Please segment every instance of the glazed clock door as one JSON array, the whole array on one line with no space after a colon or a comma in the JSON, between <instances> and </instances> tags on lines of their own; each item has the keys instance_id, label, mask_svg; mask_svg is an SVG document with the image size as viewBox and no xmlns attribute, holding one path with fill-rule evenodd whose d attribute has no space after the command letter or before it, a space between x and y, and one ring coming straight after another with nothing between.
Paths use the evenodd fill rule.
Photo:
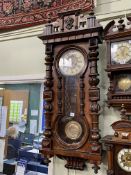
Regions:
<instances>
[{"instance_id":1,"label":"glazed clock door","mask_svg":"<svg viewBox=\"0 0 131 175\"><path fill-rule=\"evenodd\" d=\"M86 141L89 134L89 129L88 124L86 120L83 108L79 104L84 105L82 101L81 94L80 82L83 78L87 68L87 62L85 52L81 49L79 47L75 47L71 46L63 49L58 54L56 64L56 70L58 74L59 80L60 85L61 83L61 89L58 86L58 94L60 90L61 92L62 91L61 95L59 99L58 104L62 104L59 108L58 116L56 127L56 134L58 139L60 143L64 147L68 147L68 149L76 149L83 145L85 141Z\"/></svg>"}]
</instances>

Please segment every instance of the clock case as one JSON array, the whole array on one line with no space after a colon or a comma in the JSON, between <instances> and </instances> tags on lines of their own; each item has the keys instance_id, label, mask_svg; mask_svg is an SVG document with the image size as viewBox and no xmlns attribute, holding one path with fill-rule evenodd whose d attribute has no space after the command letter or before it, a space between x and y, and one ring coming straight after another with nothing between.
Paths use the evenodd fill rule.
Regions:
<instances>
[{"instance_id":1,"label":"clock case","mask_svg":"<svg viewBox=\"0 0 131 175\"><path fill-rule=\"evenodd\" d=\"M131 87L130 82L131 78L131 65L130 61L125 63L126 64L115 63L112 61L111 54L111 44L114 43L126 42L130 40L131 40L131 31L130 24L131 19L129 18L128 17L128 22L125 26L123 18L118 21L118 25L114 22L116 21L112 21L105 27L104 32L104 38L106 43L107 49L107 66L106 70L108 74L109 80L109 85L108 92L107 96L108 96L107 102L109 106L114 106L119 107L123 104L125 104L126 108L129 112L131 112L130 108L131 102ZM130 84L125 84L120 80L124 79L129 80L129 82ZM129 85L129 89L128 87Z\"/></svg>"},{"instance_id":2,"label":"clock case","mask_svg":"<svg viewBox=\"0 0 131 175\"><path fill-rule=\"evenodd\" d=\"M124 105L122 105L121 110L121 112L122 120L117 121L112 124L111 126L114 131L114 135L108 135L103 138L102 141L103 142L106 149L107 153L108 166L107 175L130 175L131 173L124 170L119 166L118 161L118 157L117 157L119 152L123 149L130 149L131 151L131 122L129 119L128 121L128 116L125 109ZM131 164L131 159L129 159L129 160ZM131 157L131 153L130 156L128 157Z\"/></svg>"},{"instance_id":3,"label":"clock case","mask_svg":"<svg viewBox=\"0 0 131 175\"><path fill-rule=\"evenodd\" d=\"M117 156L119 152L123 149L131 149L131 122L129 119L129 117L131 113L130 104L131 106L131 93L130 89L127 91L120 91L117 86L119 78L130 77L131 73L131 65L129 61L125 64L115 63L111 61L111 44L113 43L120 42L124 42L130 40L131 40L131 18L129 17L127 18L128 22L125 26L123 19L120 19L117 24L115 21L110 21L112 22L108 23L104 30L104 38L106 43L107 49L107 66L106 70L108 74L109 80L109 87L107 97L108 97L107 102L109 106L117 107L117 108L121 107L121 120L115 122L111 125L113 130L114 130L114 135L108 135L101 139L105 147L107 152L108 166L107 175L123 175L127 174L127 175L131 174L131 172L127 172L122 169L118 164L118 160Z\"/></svg>"},{"instance_id":4,"label":"clock case","mask_svg":"<svg viewBox=\"0 0 131 175\"><path fill-rule=\"evenodd\" d=\"M100 137L99 128L99 115L100 107L98 103L100 99L100 91L98 87L99 82L98 75L97 67L98 55L98 44L102 44L102 40L103 28L99 24L96 19L92 11L87 18L81 16L81 10L73 10L75 11L70 11L59 13L59 19L54 24L49 21L49 22L46 26L43 34L39 36L45 45L45 52L47 56L45 57L46 73L46 79L44 83L45 88L43 96L44 96L45 104L44 108L45 112L45 128L44 135L45 137L42 142L42 147L41 152L44 156L45 163L47 164L50 162L48 158L55 156L66 160L65 168L72 169L83 170L85 167L85 162L87 161L93 164L93 168L96 174L98 172L99 166L98 166L101 162L101 145L99 141ZM77 114L77 122L79 123L83 120L82 124L83 130L83 136L74 144L70 144L62 141L62 133L64 129L62 126L59 132L57 128L59 119L63 117L64 89L64 78L60 72L59 73L58 62L61 54L68 50L72 49L72 48L80 51L84 55L85 63L85 68L78 77L77 84L78 89L77 92L78 97L77 104L77 108L80 110Z\"/></svg>"}]
</instances>

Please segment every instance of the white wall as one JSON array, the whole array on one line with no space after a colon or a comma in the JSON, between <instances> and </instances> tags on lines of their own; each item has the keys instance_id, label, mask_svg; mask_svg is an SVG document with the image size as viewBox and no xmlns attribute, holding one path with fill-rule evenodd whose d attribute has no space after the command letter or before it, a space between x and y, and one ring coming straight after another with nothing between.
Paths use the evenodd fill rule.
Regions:
<instances>
[{"instance_id":1,"label":"white wall","mask_svg":"<svg viewBox=\"0 0 131 175\"><path fill-rule=\"evenodd\" d=\"M99 19L105 20L107 18L120 16L119 15L131 14L131 1L129 0L97 0L97 5L96 10L95 10L97 15Z\"/></svg>"},{"instance_id":2,"label":"white wall","mask_svg":"<svg viewBox=\"0 0 131 175\"><path fill-rule=\"evenodd\" d=\"M44 56L45 58L44 46L42 43L42 42L37 36L33 36L31 37L27 37L15 39L12 39L8 40L8 37L4 42L1 38L0 45L0 81L7 82L10 80L13 81L17 80L15 81L24 80L22 81L29 80L27 81L34 80L40 80L44 79L45 75Z\"/></svg>"},{"instance_id":3,"label":"white wall","mask_svg":"<svg viewBox=\"0 0 131 175\"><path fill-rule=\"evenodd\" d=\"M0 42L0 62L1 60L0 69L0 76L5 76L9 75L12 76L19 75L40 74L44 73L44 68L43 70L44 64L43 66L44 55L44 51L42 43L42 41L36 37L31 37L29 38L25 38L21 39L13 40L8 41Z\"/></svg>"},{"instance_id":4,"label":"white wall","mask_svg":"<svg viewBox=\"0 0 131 175\"><path fill-rule=\"evenodd\" d=\"M17 79L21 80L26 79L43 79L45 75L44 58L44 47L41 41L37 37L38 34L42 33L43 29L43 26L38 26L36 27L10 32L4 34L0 34L0 81L6 81L10 79L14 80ZM112 108L108 109L105 102L106 98L107 89L108 85L107 76L105 72L106 62L106 55L105 48L104 44L100 48L100 52L99 71L101 82L100 81L101 96L101 100L100 104L102 108L101 109L100 121L101 135L104 136L107 134L112 134L112 130L110 124L119 119L120 115L118 111ZM95 10L97 17L101 22L104 27L108 22L114 18L119 18L122 14L123 16L131 14L131 0L97 0L97 6ZM93 175L93 171L91 165L87 165L87 169L83 172L71 170L64 169L64 161L57 158L54 158L49 168L49 175L89 175ZM104 164L101 165L101 169L97 175L106 175L106 162L104 159Z\"/></svg>"}]
</instances>

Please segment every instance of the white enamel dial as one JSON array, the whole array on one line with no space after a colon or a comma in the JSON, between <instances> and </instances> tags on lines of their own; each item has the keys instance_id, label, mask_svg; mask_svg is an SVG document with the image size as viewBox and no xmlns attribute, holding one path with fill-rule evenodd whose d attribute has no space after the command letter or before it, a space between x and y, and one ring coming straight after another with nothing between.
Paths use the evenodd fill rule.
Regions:
<instances>
[{"instance_id":1,"label":"white enamel dial","mask_svg":"<svg viewBox=\"0 0 131 175\"><path fill-rule=\"evenodd\" d=\"M119 165L121 168L122 169L127 172L131 172L131 149L123 149L119 151L117 156L117 160Z\"/></svg>"},{"instance_id":2,"label":"white enamel dial","mask_svg":"<svg viewBox=\"0 0 131 175\"><path fill-rule=\"evenodd\" d=\"M65 52L64 53L60 58L59 62L59 66L60 72L64 75L69 76L73 76L79 74L83 69L85 65L85 62L83 54L79 51L75 49L72 49L68 50Z\"/></svg>"},{"instance_id":3,"label":"white enamel dial","mask_svg":"<svg viewBox=\"0 0 131 175\"><path fill-rule=\"evenodd\" d=\"M112 43L111 46L111 61L112 61L116 63L123 64L125 64L131 60L131 40L127 40L127 41Z\"/></svg>"}]
</instances>

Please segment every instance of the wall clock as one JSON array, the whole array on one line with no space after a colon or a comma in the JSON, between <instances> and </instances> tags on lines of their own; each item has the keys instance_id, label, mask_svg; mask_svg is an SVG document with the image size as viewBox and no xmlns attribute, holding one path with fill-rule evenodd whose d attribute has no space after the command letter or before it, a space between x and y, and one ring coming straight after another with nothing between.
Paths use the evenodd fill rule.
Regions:
<instances>
[{"instance_id":1,"label":"wall clock","mask_svg":"<svg viewBox=\"0 0 131 175\"><path fill-rule=\"evenodd\" d=\"M114 131L114 135L109 135L105 136L102 140L103 141L107 151L108 165L107 175L130 175L131 173L131 120L128 120L128 117L125 109L123 104L122 107L122 120L117 121L112 124L112 127Z\"/></svg>"},{"instance_id":2,"label":"wall clock","mask_svg":"<svg viewBox=\"0 0 131 175\"><path fill-rule=\"evenodd\" d=\"M93 12L89 14L87 20L79 17L81 10L76 10L74 11L70 11L59 13L59 20L53 24L49 22L46 26L44 33L39 37L45 45L46 49L46 76L44 96L45 104L44 108L45 110L45 117L46 123L44 135L45 137L42 143L42 148L41 152L44 156L47 164L49 163L49 158L55 156L66 160L66 164L65 167L69 169L84 170L86 161L93 164L93 168L96 174L97 173L101 162L101 145L99 141L100 137L99 130L99 113L100 107L98 102L100 99L100 92L98 86L99 83L97 67L98 55L98 46L102 41L102 35L103 29L98 23Z\"/></svg>"},{"instance_id":3,"label":"wall clock","mask_svg":"<svg viewBox=\"0 0 131 175\"><path fill-rule=\"evenodd\" d=\"M123 104L125 104L128 111L130 112L131 96L131 71L130 67L131 61L131 27L130 29L128 25L127 29L125 23L124 25L124 20L121 19L118 21L118 25L113 21L108 24L105 29L105 37L107 48L107 71L110 82L110 85L108 91L108 99L107 101L109 106L120 106ZM130 22L127 23L130 24Z\"/></svg>"},{"instance_id":4,"label":"wall clock","mask_svg":"<svg viewBox=\"0 0 131 175\"><path fill-rule=\"evenodd\" d=\"M107 67L106 71L107 71L110 83L107 96L109 96L108 97L107 101L109 106L117 107L117 110L121 105L121 112L122 120L117 121L115 122L111 125L113 130L114 130L114 135L109 135L105 136L102 140L103 141L107 151L108 165L107 175L130 175L131 173L131 122L130 117L131 111L130 107L131 103L131 65L130 67L131 59L131 43L130 45L131 37L131 28L127 25L131 22L128 22L128 24L124 24L124 21L125 20L121 19L118 21L118 25L116 25L115 21L112 21L108 24L107 25L105 29L105 37L107 48ZM128 20L131 21L130 19Z\"/></svg>"}]
</instances>

